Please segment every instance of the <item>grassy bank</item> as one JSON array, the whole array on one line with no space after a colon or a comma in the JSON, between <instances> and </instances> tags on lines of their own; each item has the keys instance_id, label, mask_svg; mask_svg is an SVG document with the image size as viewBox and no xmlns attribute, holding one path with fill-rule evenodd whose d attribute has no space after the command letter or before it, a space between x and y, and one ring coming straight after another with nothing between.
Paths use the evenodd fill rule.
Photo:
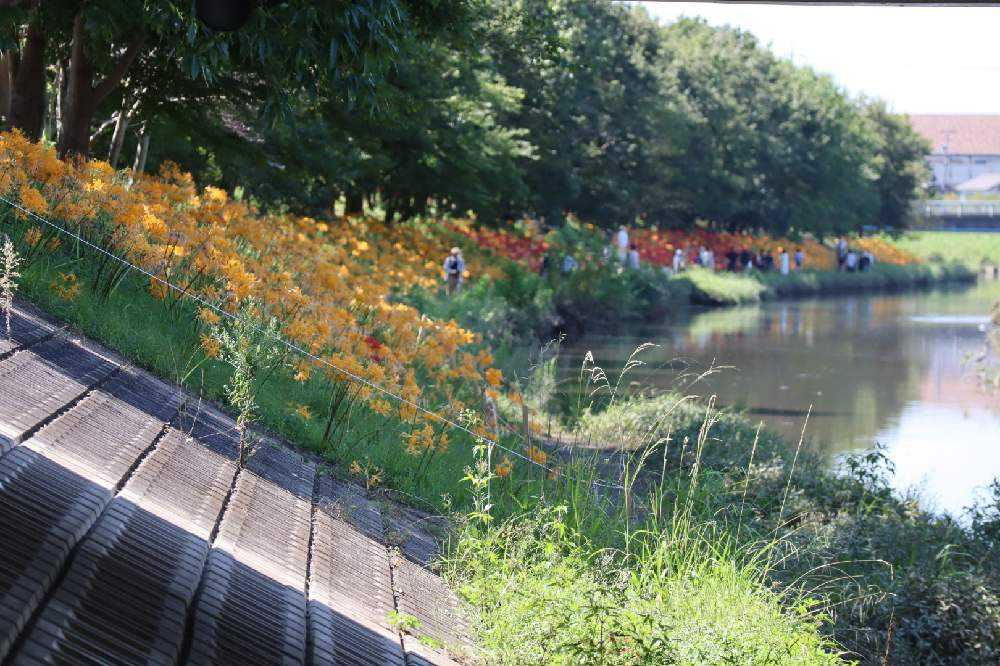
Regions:
<instances>
[{"instance_id":1,"label":"grassy bank","mask_svg":"<svg viewBox=\"0 0 1000 666\"><path fill-rule=\"evenodd\" d=\"M876 265L866 272L804 271L783 275L774 272L728 273L694 268L669 277L654 268L618 272L602 267L590 268L565 275L540 276L513 263L507 263L501 275L473 281L458 297L446 298L439 291L415 290L403 299L421 311L441 320L455 319L463 326L481 332L495 348L538 339L549 340L557 330L575 333L596 329L617 327L630 322L656 322L677 308L688 305L731 306L778 298L905 290L929 287L933 285L975 281L975 274L961 264Z\"/></svg>"},{"instance_id":2,"label":"grassy bank","mask_svg":"<svg viewBox=\"0 0 1000 666\"><path fill-rule=\"evenodd\" d=\"M896 246L926 261L959 262L974 271L978 269L982 262L986 261L1000 266L1000 233L931 231L914 231L906 233L899 238L889 240Z\"/></svg>"},{"instance_id":3,"label":"grassy bank","mask_svg":"<svg viewBox=\"0 0 1000 666\"><path fill-rule=\"evenodd\" d=\"M478 605L484 644L495 663L812 663L992 664L1000 657L1000 483L961 523L920 510L914 498L897 498L889 488L890 464L880 451L847 459L842 475L827 473L816 459L732 412L719 413L673 394L622 403L581 420L585 438L639 446L625 467L631 519L619 503L597 507L586 484L548 487L544 507L525 506L526 513L485 526L470 522L451 562L451 574L468 599ZM493 479L491 501L503 506L508 480Z\"/></svg>"}]
</instances>

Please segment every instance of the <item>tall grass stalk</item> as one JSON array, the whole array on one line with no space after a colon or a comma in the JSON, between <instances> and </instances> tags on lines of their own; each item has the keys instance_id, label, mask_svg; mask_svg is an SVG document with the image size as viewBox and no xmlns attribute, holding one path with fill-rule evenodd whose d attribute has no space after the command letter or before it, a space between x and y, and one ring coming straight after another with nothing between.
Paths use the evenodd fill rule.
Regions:
<instances>
[{"instance_id":1,"label":"tall grass stalk","mask_svg":"<svg viewBox=\"0 0 1000 666\"><path fill-rule=\"evenodd\" d=\"M4 312L6 337L9 342L12 337L12 327L11 316L13 305L13 300L18 284L18 280L21 276L18 269L22 261L13 242L8 235L4 234L3 238L2 253L3 270L0 276L0 304Z\"/></svg>"}]
</instances>

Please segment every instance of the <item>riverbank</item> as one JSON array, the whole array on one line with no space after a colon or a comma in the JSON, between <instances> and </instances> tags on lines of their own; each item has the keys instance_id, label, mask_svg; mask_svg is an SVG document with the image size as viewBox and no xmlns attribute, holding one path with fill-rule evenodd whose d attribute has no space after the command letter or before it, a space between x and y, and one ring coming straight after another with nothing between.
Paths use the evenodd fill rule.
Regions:
<instances>
[{"instance_id":1,"label":"riverbank","mask_svg":"<svg viewBox=\"0 0 1000 666\"><path fill-rule=\"evenodd\" d=\"M1000 266L1000 232L925 231L909 231L897 238L887 240L895 246L925 261L952 262L961 263L971 270L978 271L983 263L988 263L994 266Z\"/></svg>"},{"instance_id":2,"label":"riverbank","mask_svg":"<svg viewBox=\"0 0 1000 666\"><path fill-rule=\"evenodd\" d=\"M672 654L680 663L841 663L995 663L1000 656L1000 485L994 484L990 498L971 510L966 524L921 510L914 500L895 497L888 484L892 471L882 451L846 458L842 475L830 473L807 451L758 428L740 414L672 395L618 402L599 414L585 414L576 437L619 447L640 445L624 459L624 491L632 518L592 506L586 484L549 484L550 506L566 502L563 512L541 509L485 527L475 527L460 540L450 574L480 610L484 644L498 662L517 661L529 644L555 662L642 663L652 655ZM491 499L501 504L517 485L502 477L493 481ZM589 469L585 454L578 454L575 472ZM775 599L784 610L776 614Z\"/></svg>"},{"instance_id":3,"label":"riverbank","mask_svg":"<svg viewBox=\"0 0 1000 666\"><path fill-rule=\"evenodd\" d=\"M773 272L763 273L754 271L746 275L738 275L727 273L711 273L696 269L679 277L689 281L691 288L690 302L702 305L716 306L735 305L784 298L892 291L923 288L950 283L970 283L975 281L977 275L963 265L957 264L914 264L904 265L878 264L863 272L827 271L798 271L784 275Z\"/></svg>"},{"instance_id":4,"label":"riverbank","mask_svg":"<svg viewBox=\"0 0 1000 666\"><path fill-rule=\"evenodd\" d=\"M784 275L774 272L730 273L693 268L671 277L652 267L618 271L600 265L582 268L568 274L553 274L543 277L515 263L507 263L499 274L469 282L457 297L445 297L442 292L417 288L402 299L428 315L443 320L451 319L482 334L494 347L504 348L535 340L548 341L562 332L574 335L603 330L613 330L629 323L648 323L657 321L688 305L723 307L784 298L923 289L937 285L975 282L976 274L963 265L935 263L897 265L877 264L865 272L799 271Z\"/></svg>"}]
</instances>

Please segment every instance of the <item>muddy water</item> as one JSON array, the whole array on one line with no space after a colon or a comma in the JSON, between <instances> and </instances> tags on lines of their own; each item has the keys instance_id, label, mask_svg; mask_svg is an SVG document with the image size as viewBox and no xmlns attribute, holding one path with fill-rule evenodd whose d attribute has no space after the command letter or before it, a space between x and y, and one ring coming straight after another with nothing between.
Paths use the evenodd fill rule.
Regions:
<instances>
[{"instance_id":1,"label":"muddy water","mask_svg":"<svg viewBox=\"0 0 1000 666\"><path fill-rule=\"evenodd\" d=\"M1000 299L1000 283L992 282L965 289L774 302L738 308L685 312L657 325L616 335L596 335L565 342L561 357L563 377L573 376L584 353L591 350L598 364L614 375L639 343L652 342L658 345L641 355L647 365L630 371L627 381L666 388L685 382L687 392L718 396L721 403L745 407L753 418L797 441L808 411L807 441L834 465L844 453L868 450L877 442L885 445L896 468L894 483L901 490L918 487L927 507L958 513L984 484L1000 474L1000 395L985 392L977 380L973 358L983 351L990 304ZM692 377L713 366L719 369L710 376L690 384Z\"/></svg>"}]
</instances>

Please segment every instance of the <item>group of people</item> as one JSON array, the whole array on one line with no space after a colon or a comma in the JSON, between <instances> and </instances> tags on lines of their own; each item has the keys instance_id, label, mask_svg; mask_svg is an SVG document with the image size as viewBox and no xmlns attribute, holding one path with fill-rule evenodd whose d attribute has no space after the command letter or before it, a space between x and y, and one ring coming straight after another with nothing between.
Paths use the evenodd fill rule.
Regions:
<instances>
[{"instance_id":1,"label":"group of people","mask_svg":"<svg viewBox=\"0 0 1000 666\"><path fill-rule=\"evenodd\" d=\"M725 270L732 272L755 270L765 272L776 270L786 275L793 270L802 270L805 265L805 255L801 247L796 248L794 254L790 254L786 248L778 247L777 258L768 250L757 250L753 252L745 246L739 249L733 247L726 255ZM697 249L688 246L674 250L670 266L663 268L672 273L679 273L691 266L700 266L714 271L723 269L717 261L713 250L704 245ZM623 225L614 236L614 244L619 264L627 268L637 269L640 264L640 256L636 244L629 242L628 229ZM610 250L606 250L606 259L610 254Z\"/></svg>"},{"instance_id":2,"label":"group of people","mask_svg":"<svg viewBox=\"0 0 1000 666\"><path fill-rule=\"evenodd\" d=\"M837 243L837 254L838 270L849 272L862 272L868 270L875 262L875 256L870 252L866 250L858 251L850 247L844 237L840 237Z\"/></svg>"},{"instance_id":3,"label":"group of people","mask_svg":"<svg viewBox=\"0 0 1000 666\"><path fill-rule=\"evenodd\" d=\"M792 253L782 246L777 249L777 257L766 249L751 250L747 245L740 248L734 246L726 253L724 267L717 262L714 251L704 245L697 249L688 246L675 249L670 266L663 269L667 272L680 273L690 266L699 266L712 270L724 269L731 272L741 272L753 270L764 272L777 271L785 275L805 268L805 254L800 246ZM605 263L612 263L612 257L617 258L617 264L627 269L638 269L642 263L637 245L630 241L628 229L623 225L609 240L604 253ZM850 272L868 270L874 263L876 257L866 250L859 252L849 246L845 238L841 237L837 243L838 269ZM465 271L465 263L459 248L454 247L444 261L444 269L447 294L452 295L460 290ZM559 269L564 273L570 273L580 265L571 254L566 254ZM540 273L545 276L553 267L551 258L547 255L542 258Z\"/></svg>"},{"instance_id":4,"label":"group of people","mask_svg":"<svg viewBox=\"0 0 1000 666\"><path fill-rule=\"evenodd\" d=\"M618 231L615 237L615 242L617 250L618 262L627 268L634 269L638 269L640 265L640 256L636 243L629 243L629 237L627 228L623 224Z\"/></svg>"},{"instance_id":5,"label":"group of people","mask_svg":"<svg viewBox=\"0 0 1000 666\"><path fill-rule=\"evenodd\" d=\"M789 274L793 269L797 271L805 268L805 255L801 247L797 247L794 252L790 254L787 248L781 247L777 248L777 258L768 250L759 250L751 251L746 245L738 249L734 247L728 251L726 257L727 261L726 270L733 272L756 270L763 272L776 270L785 275Z\"/></svg>"}]
</instances>

